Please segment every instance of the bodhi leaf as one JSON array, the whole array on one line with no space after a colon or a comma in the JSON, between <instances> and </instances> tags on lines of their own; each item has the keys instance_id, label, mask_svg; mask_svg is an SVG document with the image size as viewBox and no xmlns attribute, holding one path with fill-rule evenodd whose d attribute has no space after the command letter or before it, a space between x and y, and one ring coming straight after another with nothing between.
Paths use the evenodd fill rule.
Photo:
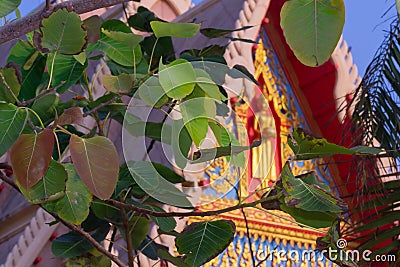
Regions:
<instances>
[{"instance_id":1,"label":"bodhi leaf","mask_svg":"<svg viewBox=\"0 0 400 267\"><path fill-rule=\"evenodd\" d=\"M33 204L37 204L58 199L64 196L64 192L66 187L67 173L62 164L61 164L54 160L51 160L49 167L44 177L36 184L29 189L27 189L20 187L21 191L24 195L28 201L32 202Z\"/></svg>"},{"instance_id":2,"label":"bodhi leaf","mask_svg":"<svg viewBox=\"0 0 400 267\"><path fill-rule=\"evenodd\" d=\"M18 73L17 69L11 67L9 68L1 68L0 71L0 100L2 100L11 103L15 103L18 96L21 88L20 73Z\"/></svg>"},{"instance_id":3,"label":"bodhi leaf","mask_svg":"<svg viewBox=\"0 0 400 267\"><path fill-rule=\"evenodd\" d=\"M185 126L191 137L191 138L196 146L199 147L201 143L205 138L208 131L208 123L209 119L214 119L216 115L216 107L215 102L213 99L205 97L204 92L200 91L203 97L198 97L190 99L185 101L179 105L182 116Z\"/></svg>"},{"instance_id":4,"label":"bodhi leaf","mask_svg":"<svg viewBox=\"0 0 400 267\"><path fill-rule=\"evenodd\" d=\"M283 192L285 196L285 204L289 207L294 207L308 211L331 212L336 213L340 213L346 210L347 206L344 201L334 195L330 192L323 188L320 182L317 181L315 175L311 174L304 175L295 177L290 168L288 163L286 163L281 172L281 176L283 187Z\"/></svg>"},{"instance_id":5,"label":"bodhi leaf","mask_svg":"<svg viewBox=\"0 0 400 267\"><path fill-rule=\"evenodd\" d=\"M44 18L41 22L40 33L35 33L37 44L44 52L55 52L67 55L75 55L81 53L87 44L87 32L83 27L83 23L80 18L79 15L73 12L69 12L65 9L60 9L51 14L48 18Z\"/></svg>"},{"instance_id":6,"label":"bodhi leaf","mask_svg":"<svg viewBox=\"0 0 400 267\"><path fill-rule=\"evenodd\" d=\"M56 89L58 93L63 93L73 85L75 85L79 79L80 79L88 64L85 59L84 64L80 63L74 56L58 54L56 54L50 54L47 61L47 65L50 70L52 65L53 67L52 86L54 87L58 86L62 83L65 83Z\"/></svg>"},{"instance_id":7,"label":"bodhi leaf","mask_svg":"<svg viewBox=\"0 0 400 267\"><path fill-rule=\"evenodd\" d=\"M168 204L179 207L192 207L191 202L187 199L187 195L177 189L174 185L169 182L158 173L151 162L127 162L129 170L137 184L150 196L154 198L163 203Z\"/></svg>"},{"instance_id":8,"label":"bodhi leaf","mask_svg":"<svg viewBox=\"0 0 400 267\"><path fill-rule=\"evenodd\" d=\"M297 160L304 160L316 158L320 158L339 154L352 155L374 155L380 153L382 150L378 148L362 146L357 146L349 149L329 142L324 138L319 138L307 132L304 129L298 128L294 129L293 133L289 135L288 144L295 154Z\"/></svg>"},{"instance_id":9,"label":"bodhi leaf","mask_svg":"<svg viewBox=\"0 0 400 267\"><path fill-rule=\"evenodd\" d=\"M133 216L129 221L129 235L132 241L132 247L133 249L137 249L145 238L147 236L150 224L149 220L147 218L140 216ZM124 229L120 229L120 231L126 240L126 233Z\"/></svg>"},{"instance_id":10,"label":"bodhi leaf","mask_svg":"<svg viewBox=\"0 0 400 267\"><path fill-rule=\"evenodd\" d=\"M191 266L200 266L212 259L222 252L230 243L232 241L235 234L235 225L232 221L224 220L220 220L216 221L210 221L193 223L186 227L182 233L176 238L176 245L177 249L180 254L185 254L185 258L184 261Z\"/></svg>"},{"instance_id":11,"label":"bodhi leaf","mask_svg":"<svg viewBox=\"0 0 400 267\"><path fill-rule=\"evenodd\" d=\"M143 40L143 36L134 34L130 32L109 31L105 29L101 29L102 33L109 37L110 38L120 42L128 46L129 47L135 47Z\"/></svg>"},{"instance_id":12,"label":"bodhi leaf","mask_svg":"<svg viewBox=\"0 0 400 267\"><path fill-rule=\"evenodd\" d=\"M12 12L17 9L21 2L21 0L0 0L0 17L4 17Z\"/></svg>"},{"instance_id":13,"label":"bodhi leaf","mask_svg":"<svg viewBox=\"0 0 400 267\"><path fill-rule=\"evenodd\" d=\"M168 102L168 97L165 93L162 86L161 85L158 77L153 76L148 79L139 87L138 92L139 95L142 100L146 102L149 106L157 108L161 107Z\"/></svg>"},{"instance_id":14,"label":"bodhi leaf","mask_svg":"<svg viewBox=\"0 0 400 267\"><path fill-rule=\"evenodd\" d=\"M176 99L180 99L192 93L194 89L195 85L196 78L194 69L191 63L183 59L179 59L172 62L166 66L162 64L162 61L160 61L159 71L159 81L166 94L170 97Z\"/></svg>"},{"instance_id":15,"label":"bodhi leaf","mask_svg":"<svg viewBox=\"0 0 400 267\"><path fill-rule=\"evenodd\" d=\"M0 103L0 156L2 156L14 143L17 139L24 128L27 121L28 115L25 109L18 108L12 104Z\"/></svg>"},{"instance_id":16,"label":"bodhi leaf","mask_svg":"<svg viewBox=\"0 0 400 267\"><path fill-rule=\"evenodd\" d=\"M115 76L106 74L102 76L102 81L104 88L108 91L116 93L121 93L119 92L125 93L129 92L132 89L133 85L133 79L130 74L125 73L119 74L121 75Z\"/></svg>"},{"instance_id":17,"label":"bodhi leaf","mask_svg":"<svg viewBox=\"0 0 400 267\"><path fill-rule=\"evenodd\" d=\"M206 162L220 157L227 156L233 156L238 154L242 152L258 146L262 143L258 140L253 142L250 146L237 146L233 145L213 148L207 149L201 149L195 152L194 151L193 160L192 164L193 163L197 163Z\"/></svg>"},{"instance_id":18,"label":"bodhi leaf","mask_svg":"<svg viewBox=\"0 0 400 267\"><path fill-rule=\"evenodd\" d=\"M19 100L26 100L35 97L36 88L40 85L44 71L46 63L46 57L40 53L26 41L19 40L13 47L11 50L7 61L8 63L13 62L17 63L19 66L23 66L21 70L22 77L21 88L19 95Z\"/></svg>"},{"instance_id":19,"label":"bodhi leaf","mask_svg":"<svg viewBox=\"0 0 400 267\"><path fill-rule=\"evenodd\" d=\"M68 179L67 178L65 193L63 197L55 201L45 203L45 208L57 213L60 218L74 224L79 225L88 217L89 213L90 202L92 201L92 194L88 190L79 177L73 165L71 164L65 164L65 170L67 171Z\"/></svg>"},{"instance_id":20,"label":"bodhi leaf","mask_svg":"<svg viewBox=\"0 0 400 267\"><path fill-rule=\"evenodd\" d=\"M340 38L345 20L345 8L343 0L292 0L285 2L281 10L281 25L285 37L288 44L291 48L298 59L304 64L308 66L319 66L328 61Z\"/></svg>"},{"instance_id":21,"label":"bodhi leaf","mask_svg":"<svg viewBox=\"0 0 400 267\"><path fill-rule=\"evenodd\" d=\"M133 47L127 45L125 41L121 41L111 38L104 33L108 31L108 33L116 31L121 33L132 34L130 28L121 21L117 20L108 20L102 24L101 28L102 28L101 38L95 46L102 51L106 53L107 57L119 64L126 67L132 67L140 63L142 56L140 46Z\"/></svg>"},{"instance_id":22,"label":"bodhi leaf","mask_svg":"<svg viewBox=\"0 0 400 267\"><path fill-rule=\"evenodd\" d=\"M44 129L40 134L24 134L19 137L10 150L10 160L15 174L20 185L26 189L30 188L38 182L47 172L53 150L54 140L53 131L49 129Z\"/></svg>"},{"instance_id":23,"label":"bodhi leaf","mask_svg":"<svg viewBox=\"0 0 400 267\"><path fill-rule=\"evenodd\" d=\"M41 119L43 123L49 122L50 121L54 119L56 108L59 102L59 98L57 95L53 94L47 94L49 95L45 95L34 102L31 108L32 108ZM37 117L32 113L30 115L31 121L37 125L38 125L39 122Z\"/></svg>"},{"instance_id":24,"label":"bodhi leaf","mask_svg":"<svg viewBox=\"0 0 400 267\"><path fill-rule=\"evenodd\" d=\"M158 217L149 215L149 216L154 223L158 225L160 229L166 232L169 232L174 230L177 224L174 218L172 217ZM164 212L166 211L161 208L156 206L144 206L145 209L157 212Z\"/></svg>"},{"instance_id":25,"label":"bodhi leaf","mask_svg":"<svg viewBox=\"0 0 400 267\"><path fill-rule=\"evenodd\" d=\"M86 238L79 234L75 232L71 231L56 238L52 243L51 249L53 254L57 257L64 258L69 258L79 256L84 254L89 251L91 255L96 255L100 254L100 252L92 250L94 247ZM102 242L105 238L109 232L110 228L109 224L99 220L89 220L93 216L89 216L87 220L82 223L82 228L87 232L94 232L90 235L98 242ZM97 266L101 267L101 265L89 265L92 266Z\"/></svg>"},{"instance_id":26,"label":"bodhi leaf","mask_svg":"<svg viewBox=\"0 0 400 267\"><path fill-rule=\"evenodd\" d=\"M151 21L150 24L152 29L154 33L157 38L164 37L168 36L178 38L191 38L195 36L198 32L200 28L200 24L190 23L183 23L169 22L155 21Z\"/></svg>"},{"instance_id":27,"label":"bodhi leaf","mask_svg":"<svg viewBox=\"0 0 400 267\"><path fill-rule=\"evenodd\" d=\"M71 157L77 172L80 177L89 190L91 192L97 197L104 200L110 198L113 193L118 180L119 164L119 156L113 143L108 138L101 136L97 136L92 138L86 139L81 138L76 135L72 135L70 141L70 149Z\"/></svg>"},{"instance_id":28,"label":"bodhi leaf","mask_svg":"<svg viewBox=\"0 0 400 267\"><path fill-rule=\"evenodd\" d=\"M308 211L301 209L293 207L290 207L284 204L281 204L280 208L291 216L296 220L296 222L300 223L316 228L323 228L328 227L339 217L335 214L330 212L326 212Z\"/></svg>"},{"instance_id":29,"label":"bodhi leaf","mask_svg":"<svg viewBox=\"0 0 400 267\"><path fill-rule=\"evenodd\" d=\"M188 161L187 157L190 150L190 148L192 144L192 140L188 131L184 126L183 124L183 120L173 120L172 125L172 129L171 142L174 158L174 160L176 164L179 168L184 169ZM165 143L164 139L163 142Z\"/></svg>"},{"instance_id":30,"label":"bodhi leaf","mask_svg":"<svg viewBox=\"0 0 400 267\"><path fill-rule=\"evenodd\" d=\"M200 30L201 34L209 38L214 38L223 37L233 32L238 31L243 31L251 28L254 26L246 26L241 28L232 30L221 29L211 28L204 28Z\"/></svg>"}]
</instances>

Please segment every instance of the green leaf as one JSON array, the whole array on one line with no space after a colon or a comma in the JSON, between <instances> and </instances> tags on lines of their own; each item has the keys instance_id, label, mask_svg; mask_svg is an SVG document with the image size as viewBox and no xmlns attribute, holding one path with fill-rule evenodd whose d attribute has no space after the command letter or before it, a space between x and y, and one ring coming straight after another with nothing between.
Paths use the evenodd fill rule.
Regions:
<instances>
[{"instance_id":1,"label":"green leaf","mask_svg":"<svg viewBox=\"0 0 400 267\"><path fill-rule=\"evenodd\" d=\"M246 77L251 81L257 85L261 86L260 84L255 78L249 71L247 68L241 65L236 64L229 72L228 75L229 75L234 78L241 78Z\"/></svg>"},{"instance_id":2,"label":"green leaf","mask_svg":"<svg viewBox=\"0 0 400 267\"><path fill-rule=\"evenodd\" d=\"M200 28L200 24L190 23L185 23L167 22L157 21L154 21L150 22L151 27L154 33L157 38L169 36L177 38L191 38L195 36L198 32Z\"/></svg>"},{"instance_id":3,"label":"green leaf","mask_svg":"<svg viewBox=\"0 0 400 267\"><path fill-rule=\"evenodd\" d=\"M82 255L91 249L92 249L92 245L82 236L74 232L70 232L59 237L55 239L52 243L52 252L56 257L67 258L74 257Z\"/></svg>"},{"instance_id":4,"label":"green leaf","mask_svg":"<svg viewBox=\"0 0 400 267\"><path fill-rule=\"evenodd\" d=\"M54 54L50 54L47 61L48 69L51 69L52 64L54 58L54 64L53 68L52 85L54 87L58 86L64 82L64 84L56 89L58 93L62 93L78 82L81 77L87 66L86 60L82 65L74 56L58 54L58 53L54 56Z\"/></svg>"},{"instance_id":5,"label":"green leaf","mask_svg":"<svg viewBox=\"0 0 400 267\"><path fill-rule=\"evenodd\" d=\"M146 8L142 6L138 6L137 13L128 18L128 20L129 26L137 30L144 32L152 32L152 29L149 22L157 20L161 21L160 19L156 18L155 14Z\"/></svg>"},{"instance_id":6,"label":"green leaf","mask_svg":"<svg viewBox=\"0 0 400 267\"><path fill-rule=\"evenodd\" d=\"M7 61L8 63L13 62L17 63L19 66L23 66L21 69L22 78L21 89L19 95L19 100L26 100L35 97L37 87L41 84L41 82L46 64L46 57L42 55L33 47L29 43L25 41L19 40L13 47L10 52L10 54Z\"/></svg>"},{"instance_id":7,"label":"green leaf","mask_svg":"<svg viewBox=\"0 0 400 267\"><path fill-rule=\"evenodd\" d=\"M159 81L166 94L170 97L176 99L180 99L192 93L194 89L195 85L196 78L194 69L191 63L183 59L179 59L172 62L165 67L160 60L159 75Z\"/></svg>"},{"instance_id":8,"label":"green leaf","mask_svg":"<svg viewBox=\"0 0 400 267\"><path fill-rule=\"evenodd\" d=\"M69 258L73 257L80 256L88 252L94 248L92 244L83 236L75 232L72 231L67 233L56 238L52 243L51 249L53 254L57 257L64 258ZM103 221L89 221L90 217L87 218L89 219L82 224L82 228L87 232L95 232L91 236L98 242L103 241L110 229L109 224ZM88 227L84 223L93 224ZM99 266L97 265L90 265L93 266Z\"/></svg>"},{"instance_id":9,"label":"green leaf","mask_svg":"<svg viewBox=\"0 0 400 267\"><path fill-rule=\"evenodd\" d=\"M59 98L57 95L53 94L49 94L40 98L34 102L31 108L38 114L41 119L43 123L49 122L53 120L55 116L56 108L59 102ZM32 122L36 125L39 125L39 122L37 118L31 112L31 118Z\"/></svg>"},{"instance_id":10,"label":"green leaf","mask_svg":"<svg viewBox=\"0 0 400 267\"><path fill-rule=\"evenodd\" d=\"M149 216L154 223L158 225L160 229L166 232L169 232L174 230L177 225L177 224L174 218L172 217L158 217L150 215ZM145 208L145 209L157 212L162 212L167 213L162 208L155 206L151 206L147 205L142 207Z\"/></svg>"},{"instance_id":11,"label":"green leaf","mask_svg":"<svg viewBox=\"0 0 400 267\"><path fill-rule=\"evenodd\" d=\"M179 207L192 207L192 205L188 199L187 200L187 195L183 193L179 190L172 184L163 178L157 171L154 167L151 162L127 162L131 174L138 185L150 196L154 198L163 203Z\"/></svg>"},{"instance_id":12,"label":"green leaf","mask_svg":"<svg viewBox=\"0 0 400 267\"><path fill-rule=\"evenodd\" d=\"M242 152L258 146L262 144L260 140L255 140L251 145L247 146L236 146L232 145L213 148L207 149L201 149L195 152L194 153L193 158L194 162L192 163L198 163L210 161L220 157L227 156L233 156L238 154Z\"/></svg>"},{"instance_id":13,"label":"green leaf","mask_svg":"<svg viewBox=\"0 0 400 267\"><path fill-rule=\"evenodd\" d=\"M294 129L293 133L289 135L288 144L295 154L297 160L304 160L316 158L320 158L338 154L355 155L373 155L377 154L383 150L371 147L359 146L349 149L329 142L324 138L319 138L314 136L303 129L299 128Z\"/></svg>"},{"instance_id":14,"label":"green leaf","mask_svg":"<svg viewBox=\"0 0 400 267\"><path fill-rule=\"evenodd\" d=\"M105 53L110 59L123 66L131 67L139 64L142 58L142 54L140 46L133 47L127 46L124 42L113 39L104 34L104 30L109 31L115 31L128 34L132 34L130 28L121 21L117 20L109 20L104 22L101 27L103 32L101 33L101 37L97 44L98 48Z\"/></svg>"},{"instance_id":15,"label":"green leaf","mask_svg":"<svg viewBox=\"0 0 400 267\"><path fill-rule=\"evenodd\" d=\"M0 17L4 17L6 16L12 12L17 9L21 2L21 0L0 0Z\"/></svg>"},{"instance_id":16,"label":"green leaf","mask_svg":"<svg viewBox=\"0 0 400 267\"><path fill-rule=\"evenodd\" d=\"M68 179L66 185L65 195L61 198L55 201L45 203L45 208L57 213L60 218L64 220L74 224L79 225L88 217L89 213L90 202L92 201L92 194L88 190L79 177L73 165L71 164L66 164L65 167L68 175Z\"/></svg>"},{"instance_id":17,"label":"green leaf","mask_svg":"<svg viewBox=\"0 0 400 267\"><path fill-rule=\"evenodd\" d=\"M325 228L330 226L338 217L336 214L327 212L309 211L292 207L290 207L284 204L280 206L283 211L287 213L291 216L296 220L296 222L300 223L316 228Z\"/></svg>"},{"instance_id":18,"label":"green leaf","mask_svg":"<svg viewBox=\"0 0 400 267\"><path fill-rule=\"evenodd\" d=\"M90 207L91 211L94 213L97 218L104 220L110 221L116 223L118 223L122 221L121 213L120 209L104 202L104 201L98 199L94 199Z\"/></svg>"},{"instance_id":19,"label":"green leaf","mask_svg":"<svg viewBox=\"0 0 400 267\"><path fill-rule=\"evenodd\" d=\"M124 73L117 76L110 75L106 74L102 76L102 81L103 85L107 91L108 91L116 93L126 93L132 90L133 86L133 79L130 74L129 74Z\"/></svg>"},{"instance_id":20,"label":"green leaf","mask_svg":"<svg viewBox=\"0 0 400 267\"><path fill-rule=\"evenodd\" d=\"M18 138L25 126L27 121L28 115L25 109L18 108L12 104L0 103L0 156L2 156L14 143Z\"/></svg>"},{"instance_id":21,"label":"green leaf","mask_svg":"<svg viewBox=\"0 0 400 267\"><path fill-rule=\"evenodd\" d=\"M56 200L64 196L64 192L66 188L67 173L62 164L61 164L54 160L51 160L49 167L44 177L36 184L29 189L27 189L20 187L21 192L23 193L27 200L35 204Z\"/></svg>"},{"instance_id":22,"label":"green leaf","mask_svg":"<svg viewBox=\"0 0 400 267\"><path fill-rule=\"evenodd\" d=\"M196 78L196 84L205 92L208 97L221 101L222 100L222 96L219 90L219 87L212 80L209 74L205 71L197 68L193 70L195 70Z\"/></svg>"},{"instance_id":23,"label":"green leaf","mask_svg":"<svg viewBox=\"0 0 400 267\"><path fill-rule=\"evenodd\" d=\"M208 123L209 119L214 119L216 115L216 107L214 99L203 97L197 97L185 101L179 105L182 116L185 126L191 137L191 138L196 146L199 147L201 143L204 139L208 131Z\"/></svg>"},{"instance_id":24,"label":"green leaf","mask_svg":"<svg viewBox=\"0 0 400 267\"><path fill-rule=\"evenodd\" d=\"M145 136L150 138L167 144L172 144L170 139L172 135L172 129L170 125L164 123L148 122L143 121L139 118L127 112L124 119L124 127L131 135L136 137L141 136Z\"/></svg>"},{"instance_id":25,"label":"green leaf","mask_svg":"<svg viewBox=\"0 0 400 267\"><path fill-rule=\"evenodd\" d=\"M219 220L217 221L210 221L194 223L191 224L185 228L181 235L176 238L176 245L177 249L180 254L185 254L185 258L184 261L191 266L200 266L217 256L231 243L235 234L235 225L232 221L224 220Z\"/></svg>"},{"instance_id":26,"label":"green leaf","mask_svg":"<svg viewBox=\"0 0 400 267\"><path fill-rule=\"evenodd\" d=\"M160 175L168 181L175 184L178 183L182 183L187 181L180 175L171 169L161 164L154 162L152 162L152 163L154 167Z\"/></svg>"},{"instance_id":27,"label":"green leaf","mask_svg":"<svg viewBox=\"0 0 400 267\"><path fill-rule=\"evenodd\" d=\"M139 87L138 92L139 95L142 100L151 107L159 108L166 104L168 100L168 96L165 93L162 86L161 85L158 77L153 76L148 79Z\"/></svg>"},{"instance_id":28,"label":"green leaf","mask_svg":"<svg viewBox=\"0 0 400 267\"><path fill-rule=\"evenodd\" d=\"M135 47L143 40L143 36L134 34L130 32L130 33L115 31L110 31L105 29L101 29L102 33L106 35L108 37L112 39L122 43L130 47L134 48Z\"/></svg>"},{"instance_id":29,"label":"green leaf","mask_svg":"<svg viewBox=\"0 0 400 267\"><path fill-rule=\"evenodd\" d=\"M232 30L221 29L213 28L204 28L200 30L201 34L209 38L214 38L223 37L233 32L238 31L243 31L251 28L255 26L246 26L241 28Z\"/></svg>"},{"instance_id":30,"label":"green leaf","mask_svg":"<svg viewBox=\"0 0 400 267\"><path fill-rule=\"evenodd\" d=\"M87 58L86 54L85 52L81 52L81 53L77 55L73 55L73 56L81 65L85 65Z\"/></svg>"},{"instance_id":31,"label":"green leaf","mask_svg":"<svg viewBox=\"0 0 400 267\"><path fill-rule=\"evenodd\" d=\"M308 211L340 213L347 210L347 206L344 201L326 190L325 186L318 181L314 173L310 173L295 177L290 168L288 163L286 163L281 172L281 176L285 198L285 204L289 207L294 207Z\"/></svg>"},{"instance_id":32,"label":"green leaf","mask_svg":"<svg viewBox=\"0 0 400 267\"><path fill-rule=\"evenodd\" d=\"M21 87L20 81L21 77L18 77L18 73L16 69L11 67L9 68L1 68L0 71L0 100L2 100L11 103L15 103L20 91Z\"/></svg>"},{"instance_id":33,"label":"green leaf","mask_svg":"<svg viewBox=\"0 0 400 267\"><path fill-rule=\"evenodd\" d=\"M174 160L176 164L179 168L184 169L188 161L188 154L190 150L190 148L192 144L192 140L188 131L184 126L183 124L183 120L173 120L172 125L172 129L171 142L174 158Z\"/></svg>"},{"instance_id":34,"label":"green leaf","mask_svg":"<svg viewBox=\"0 0 400 267\"><path fill-rule=\"evenodd\" d=\"M148 219L144 217L138 216L133 216L129 221L129 235L132 241L132 245L133 249L137 249L148 234L150 223ZM126 240L126 233L124 228L120 228L120 231L123 235Z\"/></svg>"},{"instance_id":35,"label":"green leaf","mask_svg":"<svg viewBox=\"0 0 400 267\"><path fill-rule=\"evenodd\" d=\"M77 172L83 182L94 195L102 200L110 198L113 193L118 180L119 164L119 156L113 143L108 138L101 136L97 136L92 138L86 139L81 138L75 135L72 135L70 141L70 149L71 157Z\"/></svg>"},{"instance_id":36,"label":"green leaf","mask_svg":"<svg viewBox=\"0 0 400 267\"><path fill-rule=\"evenodd\" d=\"M19 137L10 150L10 160L15 174L20 185L26 189L30 188L38 182L46 173L50 163L51 157L53 151L54 141L53 131L49 129L44 129L40 134L24 134L19 136Z\"/></svg>"},{"instance_id":37,"label":"green leaf","mask_svg":"<svg viewBox=\"0 0 400 267\"><path fill-rule=\"evenodd\" d=\"M45 52L56 52L67 55L71 55L78 54L83 51L87 43L87 33L83 27L83 23L80 18L79 15L73 12L69 12L65 9L60 9L51 14L48 18L44 18L41 22L40 33L38 36L39 47Z\"/></svg>"},{"instance_id":38,"label":"green leaf","mask_svg":"<svg viewBox=\"0 0 400 267\"><path fill-rule=\"evenodd\" d=\"M345 8L343 0L292 0L285 2L281 10L281 26L287 42L298 59L304 64L308 66L319 66L328 61L340 38L345 20Z\"/></svg>"}]
</instances>

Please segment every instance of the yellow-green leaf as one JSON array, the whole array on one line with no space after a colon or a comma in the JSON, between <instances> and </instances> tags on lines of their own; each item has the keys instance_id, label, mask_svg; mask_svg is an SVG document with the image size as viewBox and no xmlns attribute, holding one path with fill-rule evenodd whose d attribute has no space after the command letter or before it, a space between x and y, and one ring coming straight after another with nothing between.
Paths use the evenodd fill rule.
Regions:
<instances>
[{"instance_id":1,"label":"yellow-green leaf","mask_svg":"<svg viewBox=\"0 0 400 267\"><path fill-rule=\"evenodd\" d=\"M28 117L28 114L25 109L18 108L12 104L0 103L0 156L2 156L14 143L17 139L24 128Z\"/></svg>"},{"instance_id":2,"label":"yellow-green leaf","mask_svg":"<svg viewBox=\"0 0 400 267\"><path fill-rule=\"evenodd\" d=\"M0 69L0 100L2 100L11 103L15 103L18 96L21 88L20 79L22 77L18 77L18 74L16 69L12 68L4 68Z\"/></svg>"},{"instance_id":3,"label":"yellow-green leaf","mask_svg":"<svg viewBox=\"0 0 400 267\"><path fill-rule=\"evenodd\" d=\"M107 91L113 92L116 93L126 93L130 91L132 89L133 85L133 79L130 74L124 73L121 74L117 76L116 76L105 74L102 78L103 85Z\"/></svg>"},{"instance_id":4,"label":"yellow-green leaf","mask_svg":"<svg viewBox=\"0 0 400 267\"><path fill-rule=\"evenodd\" d=\"M304 64L308 66L319 66L328 61L340 38L343 29L345 18L345 8L343 0L287 0L281 10L281 26L287 42L293 51L296 57Z\"/></svg>"},{"instance_id":5,"label":"yellow-green leaf","mask_svg":"<svg viewBox=\"0 0 400 267\"><path fill-rule=\"evenodd\" d=\"M200 24L190 23L185 23L167 22L157 21L153 21L151 22L150 23L151 27L156 37L158 38L167 36L179 38L189 38L193 37L197 34L199 30L201 25Z\"/></svg>"}]
</instances>

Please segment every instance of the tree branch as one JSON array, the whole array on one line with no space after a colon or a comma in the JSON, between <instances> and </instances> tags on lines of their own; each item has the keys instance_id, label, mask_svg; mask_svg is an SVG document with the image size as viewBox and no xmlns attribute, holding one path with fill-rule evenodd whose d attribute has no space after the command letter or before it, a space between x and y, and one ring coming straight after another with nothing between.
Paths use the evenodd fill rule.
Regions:
<instances>
[{"instance_id":1,"label":"tree branch","mask_svg":"<svg viewBox=\"0 0 400 267\"><path fill-rule=\"evenodd\" d=\"M88 233L79 227L71 223L65 221L58 216L58 215L48 211L41 205L38 205L48 213L67 227L73 231L84 237L86 239L100 252L109 258L117 265L120 267L126 267L126 265L115 255L114 255L105 248L98 242ZM18 187L12 179L5 175L0 171L0 179L2 180L11 186L20 193L20 191Z\"/></svg>"},{"instance_id":2,"label":"tree branch","mask_svg":"<svg viewBox=\"0 0 400 267\"><path fill-rule=\"evenodd\" d=\"M45 17L47 17L52 13L57 10L63 8L67 8L79 14L86 13L100 8L113 6L114 5L132 1L134 0L73 0L61 3L54 6L47 11L46 6L42 9L36 12L25 17L12 22L0 28L0 44L4 43L11 40L16 39L26 34L39 28L41 20Z\"/></svg>"},{"instance_id":3,"label":"tree branch","mask_svg":"<svg viewBox=\"0 0 400 267\"><path fill-rule=\"evenodd\" d=\"M87 117L89 115L94 113L100 109L108 105L109 105L115 101L120 97L116 96L114 97L108 101L105 102L88 111L83 114L83 117Z\"/></svg>"},{"instance_id":4,"label":"tree branch","mask_svg":"<svg viewBox=\"0 0 400 267\"><path fill-rule=\"evenodd\" d=\"M232 211L239 209L250 207L254 207L266 201L271 201L280 198L280 194L272 196L265 198L249 203L244 203L225 208L224 209L202 212L197 211L187 212L170 212L166 213L162 212L158 212L139 207L121 202L111 199L104 201L107 203L112 205L116 207L123 208L140 213L150 215L156 217L189 217L193 216L200 217L213 216Z\"/></svg>"}]
</instances>

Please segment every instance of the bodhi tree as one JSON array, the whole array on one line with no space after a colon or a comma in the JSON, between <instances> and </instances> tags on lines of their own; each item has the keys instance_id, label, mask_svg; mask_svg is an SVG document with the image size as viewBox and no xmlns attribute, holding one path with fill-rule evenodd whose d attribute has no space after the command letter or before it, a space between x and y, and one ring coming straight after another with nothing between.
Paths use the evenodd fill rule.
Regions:
<instances>
[{"instance_id":1,"label":"bodhi tree","mask_svg":"<svg viewBox=\"0 0 400 267\"><path fill-rule=\"evenodd\" d=\"M195 203L181 185L186 183L186 177L155 161L149 156L156 144L170 146L176 169L184 169L187 164L199 164L226 156L233 165L243 166L244 151L262 143L240 144L235 137L216 117L224 117L229 113L228 98L233 93L223 86L226 77L255 80L242 66L228 67L223 57L226 46L213 45L201 50L187 50L176 56L171 38L191 38L199 32L211 38L226 37L234 30L216 29L202 29L199 23L169 23L158 18L149 10L142 8L125 23L118 20L102 21L98 16L81 21L78 14L128 1L85 1L75 0L51 7L48 2L45 10L29 16L32 22L26 26L26 18L3 26L0 30L0 40L5 41L26 36L26 40L19 40L11 50L5 67L0 69L0 156L8 155L9 161L1 164L10 176L0 173L0 178L20 192L30 202L41 207L54 217L54 223L60 222L69 228L70 232L55 239L51 248L56 257L67 258L67 266L110 266L111 261L120 266L133 266L140 254L156 261L167 261L179 266L200 266L215 257L229 245L235 233L235 224L231 221L217 219L189 224L181 231L175 231L178 218L193 216L212 216L242 208L280 209L288 213L302 226L317 228L330 227L326 237L320 240L327 247L337 248L336 241L339 237L336 227L347 210L346 204L327 187L319 182L313 172L296 177L291 171L289 163L285 164L279 181L273 187L260 189L265 192L262 198L252 202L248 201L253 196L245 196L235 205L225 209L206 212L193 211ZM282 10L282 26L289 44L304 64L318 66L328 59L339 39L344 20L343 1L311 1L293 0L287 2ZM380 149L359 146L348 149L315 137L301 129L294 129L289 144L296 156L292 160L301 160L340 154L364 156L379 153ZM89 76L88 63L100 64L111 71L100 78L105 91L100 95L95 94L94 82L100 72ZM157 226L158 234L174 237L176 254L147 234L151 224ZM110 136L113 124L123 128L123 159ZM127 261L111 253L117 233L125 240L122 250L127 254ZM217 141L218 147L202 149L201 144L210 130ZM5 15L13 11L21 1L0 1ZM310 38L299 39L293 29L295 25L305 31ZM301 15L314 22L315 28L309 29L310 21L302 20L304 25L296 23ZM161 207L166 204L180 210L169 212ZM131 29L146 33L142 36L134 33ZM155 111L159 120L151 120ZM338 262L350 266L353 262ZM106 239L110 246L103 246Z\"/></svg>"}]
</instances>

